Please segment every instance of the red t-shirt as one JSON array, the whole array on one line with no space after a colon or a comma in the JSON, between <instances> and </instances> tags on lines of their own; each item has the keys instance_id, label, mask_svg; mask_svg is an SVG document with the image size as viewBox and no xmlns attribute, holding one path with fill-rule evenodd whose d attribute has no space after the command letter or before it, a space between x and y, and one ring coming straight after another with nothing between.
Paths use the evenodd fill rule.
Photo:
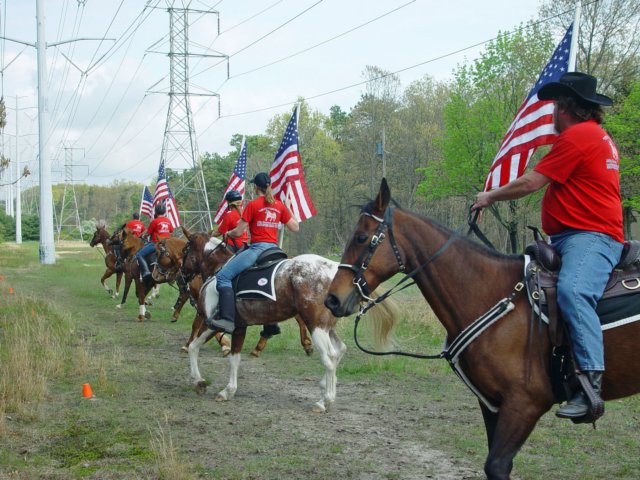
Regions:
<instances>
[{"instance_id":1,"label":"red t-shirt","mask_svg":"<svg viewBox=\"0 0 640 480\"><path fill-rule=\"evenodd\" d=\"M236 209L232 209L227 211L223 216L222 221L218 228L218 232L223 235L237 227L240 220L240 213ZM245 230L245 232L237 238L227 237L226 242L227 244L232 246L241 247L245 242L248 243L248 234Z\"/></svg>"},{"instance_id":2,"label":"red t-shirt","mask_svg":"<svg viewBox=\"0 0 640 480\"><path fill-rule=\"evenodd\" d=\"M243 212L242 219L248 223L251 236L251 243L264 242L278 244L278 229L279 223L285 224L292 218L289 212L282 202L276 199L274 204L267 204L263 195L248 203Z\"/></svg>"},{"instance_id":3,"label":"red t-shirt","mask_svg":"<svg viewBox=\"0 0 640 480\"><path fill-rule=\"evenodd\" d=\"M169 219L163 216L158 216L152 220L148 227L147 232L153 242L157 242L164 238L168 238L174 229Z\"/></svg>"},{"instance_id":4,"label":"red t-shirt","mask_svg":"<svg viewBox=\"0 0 640 480\"><path fill-rule=\"evenodd\" d=\"M125 226L127 228L131 229L134 235L134 236L139 237L142 235L145 230L145 226L143 222L137 219L133 219L128 222Z\"/></svg>"},{"instance_id":5,"label":"red t-shirt","mask_svg":"<svg viewBox=\"0 0 640 480\"><path fill-rule=\"evenodd\" d=\"M551 179L543 197L542 210L542 228L549 235L557 234L569 229L573 229L606 233L619 242L624 242L621 199L619 181L619 157L617 149L609 135L594 121L587 121L569 127L560 134L549 152L533 170Z\"/></svg>"}]
</instances>

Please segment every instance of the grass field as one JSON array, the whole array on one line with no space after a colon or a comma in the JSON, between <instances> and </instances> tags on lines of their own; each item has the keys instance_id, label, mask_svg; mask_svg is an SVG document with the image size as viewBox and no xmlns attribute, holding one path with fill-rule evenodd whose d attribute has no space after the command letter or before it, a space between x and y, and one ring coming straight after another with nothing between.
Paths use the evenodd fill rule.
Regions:
<instances>
[{"instance_id":1,"label":"grass field","mask_svg":"<svg viewBox=\"0 0 640 480\"><path fill-rule=\"evenodd\" d=\"M309 414L311 405L319 396L318 382L322 369L316 353L308 359L300 348L296 322L283 322L283 334L270 342L261 359L248 358L248 352L258 339L259 328L250 328L240 369L238 396L232 402L216 403L212 396L226 384L227 363L216 346L208 345L201 354L201 371L212 384L206 396L196 396L188 379L188 361L178 350L189 334L193 308L186 306L178 323L169 322L177 292L165 284L151 310L152 320L136 323L137 306L132 292L124 309L118 311L98 282L105 268L100 254L86 245L69 243L57 245L57 264L43 267L38 262L38 244L0 244L0 479L188 479L192 478L267 479L297 478L328 479L483 478L482 467L486 453L486 440L477 401L442 361L426 361L398 357L381 359L358 352L352 340L353 319L339 320L339 334L349 349L338 371L338 396L335 410L323 415ZM516 459L513 478L537 479L549 476L570 479L640 479L640 396L607 403L607 412L596 429L557 420L552 413L545 415ZM397 295L404 316L397 332L401 348L422 353L438 353L444 334L417 291L409 289ZM96 399L83 399L82 384L90 383Z\"/></svg>"}]
</instances>

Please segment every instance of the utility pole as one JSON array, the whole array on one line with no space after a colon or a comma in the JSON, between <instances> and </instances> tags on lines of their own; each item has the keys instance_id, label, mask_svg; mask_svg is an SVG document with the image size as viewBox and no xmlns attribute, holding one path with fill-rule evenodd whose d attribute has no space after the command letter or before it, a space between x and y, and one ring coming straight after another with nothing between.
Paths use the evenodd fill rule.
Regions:
<instances>
[{"instance_id":1,"label":"utility pole","mask_svg":"<svg viewBox=\"0 0 640 480\"><path fill-rule=\"evenodd\" d=\"M189 57L224 58L228 60L228 56L223 54L198 54L189 52L189 27L188 16L190 12L205 14L220 14L213 10L198 10L187 7L175 8L173 0L167 0L170 23L170 50L168 54L170 61L170 73L169 102L160 161L166 166L187 163L194 173L191 178L185 178L182 184L174 187L173 193L180 207L180 193L187 194L196 201L195 210L180 210L181 219L187 228L202 231L209 231L213 226L200 155L198 151L195 128L190 103L190 96L219 96L216 92L200 93L190 92Z\"/></svg>"},{"instance_id":2,"label":"utility pole","mask_svg":"<svg viewBox=\"0 0 640 480\"><path fill-rule=\"evenodd\" d=\"M47 90L46 81L46 54L45 31L45 21L43 5L43 0L36 0L37 38L36 42L38 74L38 101L39 157L40 207L40 218L39 225L40 229L39 256L41 264L55 264L54 226L53 221L53 200L51 178L51 164L47 154L46 147L49 123L48 118Z\"/></svg>"}]
</instances>

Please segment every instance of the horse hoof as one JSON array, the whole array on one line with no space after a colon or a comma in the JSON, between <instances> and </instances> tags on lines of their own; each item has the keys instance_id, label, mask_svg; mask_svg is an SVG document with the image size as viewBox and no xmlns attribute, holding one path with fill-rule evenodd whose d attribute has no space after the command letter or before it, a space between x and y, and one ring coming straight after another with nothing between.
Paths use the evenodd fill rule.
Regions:
<instances>
[{"instance_id":1,"label":"horse hoof","mask_svg":"<svg viewBox=\"0 0 640 480\"><path fill-rule=\"evenodd\" d=\"M150 312L145 312L144 316L146 319L150 319L151 317L151 316Z\"/></svg>"},{"instance_id":2,"label":"horse hoof","mask_svg":"<svg viewBox=\"0 0 640 480\"><path fill-rule=\"evenodd\" d=\"M198 395L202 395L206 393L207 387L206 383L205 381L201 381L196 384L196 392Z\"/></svg>"},{"instance_id":3,"label":"horse hoof","mask_svg":"<svg viewBox=\"0 0 640 480\"><path fill-rule=\"evenodd\" d=\"M137 319L138 322L144 322L144 317L140 316L138 316Z\"/></svg>"},{"instance_id":4,"label":"horse hoof","mask_svg":"<svg viewBox=\"0 0 640 480\"><path fill-rule=\"evenodd\" d=\"M183 353L188 353L188 347L184 346L183 346L180 348L180 352Z\"/></svg>"},{"instance_id":5,"label":"horse hoof","mask_svg":"<svg viewBox=\"0 0 640 480\"><path fill-rule=\"evenodd\" d=\"M326 413L326 409L323 403L324 402L318 401L312 408L312 412L315 413Z\"/></svg>"},{"instance_id":6,"label":"horse hoof","mask_svg":"<svg viewBox=\"0 0 640 480\"><path fill-rule=\"evenodd\" d=\"M113 293L114 293L112 289L108 289L110 290L107 290L107 293L112 296L113 299Z\"/></svg>"},{"instance_id":7,"label":"horse hoof","mask_svg":"<svg viewBox=\"0 0 640 480\"><path fill-rule=\"evenodd\" d=\"M223 357L227 357L230 353L232 348L224 346L223 345L222 350Z\"/></svg>"},{"instance_id":8,"label":"horse hoof","mask_svg":"<svg viewBox=\"0 0 640 480\"><path fill-rule=\"evenodd\" d=\"M261 353L262 352L256 349L253 349L250 353L250 355L257 358L258 357L260 357Z\"/></svg>"},{"instance_id":9,"label":"horse hoof","mask_svg":"<svg viewBox=\"0 0 640 480\"><path fill-rule=\"evenodd\" d=\"M222 393L220 393L216 395L215 400L218 402L223 402L228 400L228 398Z\"/></svg>"},{"instance_id":10,"label":"horse hoof","mask_svg":"<svg viewBox=\"0 0 640 480\"><path fill-rule=\"evenodd\" d=\"M170 322L173 323L177 322L178 319L176 318L172 318Z\"/></svg>"},{"instance_id":11,"label":"horse hoof","mask_svg":"<svg viewBox=\"0 0 640 480\"><path fill-rule=\"evenodd\" d=\"M313 347L309 347L304 349L307 356L311 356L312 355L314 350L313 351Z\"/></svg>"},{"instance_id":12,"label":"horse hoof","mask_svg":"<svg viewBox=\"0 0 640 480\"><path fill-rule=\"evenodd\" d=\"M118 304L114 307L117 309L122 309L122 304Z\"/></svg>"}]
</instances>

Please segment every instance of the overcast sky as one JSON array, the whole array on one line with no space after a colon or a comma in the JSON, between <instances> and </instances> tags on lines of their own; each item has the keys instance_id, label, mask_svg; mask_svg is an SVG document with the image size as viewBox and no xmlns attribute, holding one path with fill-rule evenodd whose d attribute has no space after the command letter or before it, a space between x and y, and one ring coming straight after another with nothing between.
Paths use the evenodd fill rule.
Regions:
<instances>
[{"instance_id":1,"label":"overcast sky","mask_svg":"<svg viewBox=\"0 0 640 480\"><path fill-rule=\"evenodd\" d=\"M427 74L441 80L449 78L456 65L474 59L482 48L469 48L536 17L539 2L528 0L251 0L185 1L193 10L218 10L221 33L217 34L218 14L190 13L191 54L228 55L230 76L227 80L227 63L217 58L190 58L191 92L219 94L221 115L218 119L218 98L210 96L193 96L191 102L199 152L228 153L232 134L261 134L272 116L290 112L297 96L305 97L312 108L327 114L332 104L347 111L356 104L364 88L362 72L370 64L398 74L404 87ZM53 183L63 181L65 154L75 162L74 179L94 184L107 184L119 178L148 183L157 172L168 109L169 65L169 17L166 0L42 0L45 9L46 41L48 45L76 38L107 38L116 40L86 40L47 47L47 70L50 125L48 151L53 161ZM19 96L18 145L21 162L28 162L33 174L23 186L37 184L37 69L35 48L6 40L1 42L2 93L9 108L4 140L6 156L14 159L16 126L15 95ZM1 25L5 37L31 43L36 41L35 0L7 0L2 3ZM187 165L167 165L171 168L183 168Z\"/></svg>"}]
</instances>

